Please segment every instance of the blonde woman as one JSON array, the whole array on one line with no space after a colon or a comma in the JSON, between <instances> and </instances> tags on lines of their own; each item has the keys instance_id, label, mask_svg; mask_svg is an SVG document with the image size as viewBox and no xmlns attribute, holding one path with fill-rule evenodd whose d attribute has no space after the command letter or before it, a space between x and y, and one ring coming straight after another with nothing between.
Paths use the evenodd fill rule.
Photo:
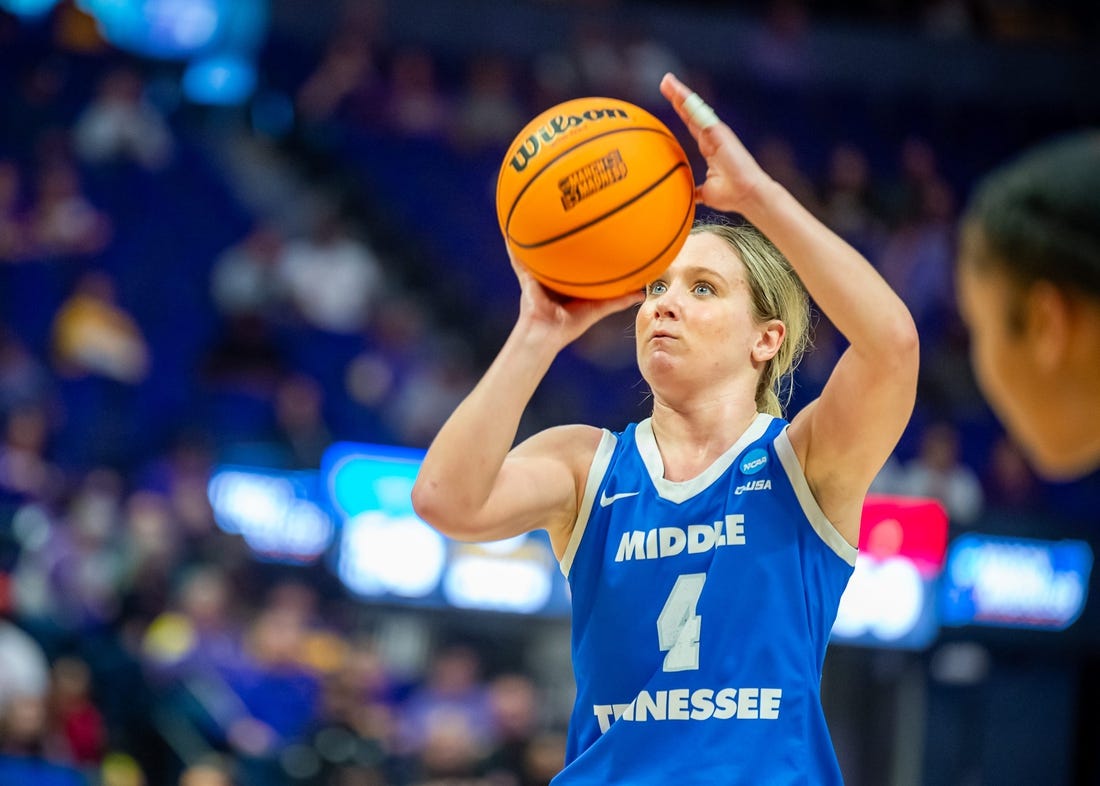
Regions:
<instances>
[{"instance_id":1,"label":"blonde woman","mask_svg":"<svg viewBox=\"0 0 1100 786\"><path fill-rule=\"evenodd\" d=\"M520 316L495 361L435 438L412 493L417 514L449 537L489 541L546 528L573 593L573 658L577 689L565 767L554 784L839 784L841 776L820 705L820 676L829 633L855 560L862 501L871 481L893 449L912 413L919 343L906 306L858 253L813 217L762 170L733 133L696 94L668 74L660 88L687 125L709 167L696 199L718 211L741 214L752 226L699 225L667 271L639 293L614 300L561 302L548 295L522 267L514 265L521 287ZM652 416L617 433L584 424L551 428L513 446L521 415L556 354L600 318L635 305L638 367L653 393ZM804 286L849 342L820 397L786 422L777 393L804 346L808 319Z\"/></svg>"}]
</instances>

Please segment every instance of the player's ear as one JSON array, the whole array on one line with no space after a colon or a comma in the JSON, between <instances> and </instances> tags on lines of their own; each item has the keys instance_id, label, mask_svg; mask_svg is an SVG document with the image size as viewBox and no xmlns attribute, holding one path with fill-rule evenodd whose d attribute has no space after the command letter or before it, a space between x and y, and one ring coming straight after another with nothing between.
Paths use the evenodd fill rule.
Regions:
<instances>
[{"instance_id":1,"label":"player's ear","mask_svg":"<svg viewBox=\"0 0 1100 786\"><path fill-rule=\"evenodd\" d=\"M1022 304L1022 327L1026 349L1031 355L1036 368L1049 372L1057 370L1066 359L1071 339L1073 303L1065 291L1049 281L1040 281L1031 285L1024 296Z\"/></svg>"},{"instance_id":2,"label":"player's ear","mask_svg":"<svg viewBox=\"0 0 1100 786\"><path fill-rule=\"evenodd\" d=\"M778 352L785 337L786 330L785 325L781 320L774 319L766 321L762 326L756 342L753 347L752 356L754 361L763 363L773 358Z\"/></svg>"}]
</instances>

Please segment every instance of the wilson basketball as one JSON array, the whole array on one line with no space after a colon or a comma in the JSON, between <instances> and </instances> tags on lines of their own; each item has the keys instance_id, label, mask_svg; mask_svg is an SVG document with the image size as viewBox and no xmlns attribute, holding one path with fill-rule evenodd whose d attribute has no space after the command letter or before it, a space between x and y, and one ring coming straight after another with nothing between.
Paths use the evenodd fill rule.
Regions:
<instances>
[{"instance_id":1,"label":"wilson basketball","mask_svg":"<svg viewBox=\"0 0 1100 786\"><path fill-rule=\"evenodd\" d=\"M521 131L505 155L498 178L496 200L499 223L512 253L544 286L570 296L592 299L612 298L641 288L664 271L682 247L694 219L694 180L686 154L669 129L652 114L628 102L610 98L588 97L566 101L538 115Z\"/></svg>"}]
</instances>

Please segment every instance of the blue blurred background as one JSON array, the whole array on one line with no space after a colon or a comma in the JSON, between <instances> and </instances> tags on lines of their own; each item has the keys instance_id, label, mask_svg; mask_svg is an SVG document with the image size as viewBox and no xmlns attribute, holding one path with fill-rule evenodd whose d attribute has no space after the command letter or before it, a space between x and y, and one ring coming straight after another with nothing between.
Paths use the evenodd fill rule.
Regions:
<instances>
[{"instance_id":1,"label":"blue blurred background","mask_svg":"<svg viewBox=\"0 0 1100 786\"><path fill-rule=\"evenodd\" d=\"M559 769L571 696L567 591L543 536L479 545L448 543L416 519L407 497L423 448L499 347L514 317L517 290L501 246L493 199L497 168L512 137L533 115L566 98L604 94L637 102L682 131L655 90L661 74L672 69L702 93L776 178L869 258L909 304L923 336L918 408L866 511L860 563L841 610L823 679L824 702L847 783L855 786L1100 784L1100 618L1092 560L1100 521L1100 477L1053 485L1033 476L976 391L953 298L952 258L958 212L976 178L1025 145L1100 121L1100 7L1084 0L775 0L744 3L506 0L0 0L0 785L455 784L535 786ZM626 315L598 325L557 360L530 406L521 433L577 420L617 428L647 413ZM818 318L813 351L797 372L792 409L814 398L843 345L831 324Z\"/></svg>"}]
</instances>

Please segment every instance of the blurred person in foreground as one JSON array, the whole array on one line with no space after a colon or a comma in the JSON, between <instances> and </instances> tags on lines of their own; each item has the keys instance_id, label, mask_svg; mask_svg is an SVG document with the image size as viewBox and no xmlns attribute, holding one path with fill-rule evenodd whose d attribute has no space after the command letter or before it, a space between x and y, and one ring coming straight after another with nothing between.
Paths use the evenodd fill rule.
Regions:
<instances>
[{"instance_id":1,"label":"blurred person in foreground","mask_svg":"<svg viewBox=\"0 0 1100 786\"><path fill-rule=\"evenodd\" d=\"M546 528L573 593L573 660L577 691L563 770L554 784L838 784L843 781L820 702L821 668L842 592L853 572L864 495L908 423L915 397L919 349L916 330L905 305L859 253L822 224L766 172L703 101L670 74L660 87L697 142L708 168L696 200L719 211L741 214L752 225L700 224L669 267L642 291L605 302L555 299L515 262L521 293L517 323L489 370L440 431L422 463L411 497L420 518L459 540L494 540ZM584 424L545 429L512 448L525 407L557 354L601 318L635 305L637 364L653 395L653 415L617 433ZM802 284L849 342L818 398L786 422L777 391L804 347L810 312Z\"/></svg>"},{"instance_id":2,"label":"blurred person in foreground","mask_svg":"<svg viewBox=\"0 0 1100 786\"><path fill-rule=\"evenodd\" d=\"M957 279L961 313L970 330L972 360L978 381L990 404L1039 473L1048 479L1065 480L1081 477L1100 468L1100 289L1100 130L1093 129L1041 144L992 172L979 184L962 219Z\"/></svg>"}]
</instances>

